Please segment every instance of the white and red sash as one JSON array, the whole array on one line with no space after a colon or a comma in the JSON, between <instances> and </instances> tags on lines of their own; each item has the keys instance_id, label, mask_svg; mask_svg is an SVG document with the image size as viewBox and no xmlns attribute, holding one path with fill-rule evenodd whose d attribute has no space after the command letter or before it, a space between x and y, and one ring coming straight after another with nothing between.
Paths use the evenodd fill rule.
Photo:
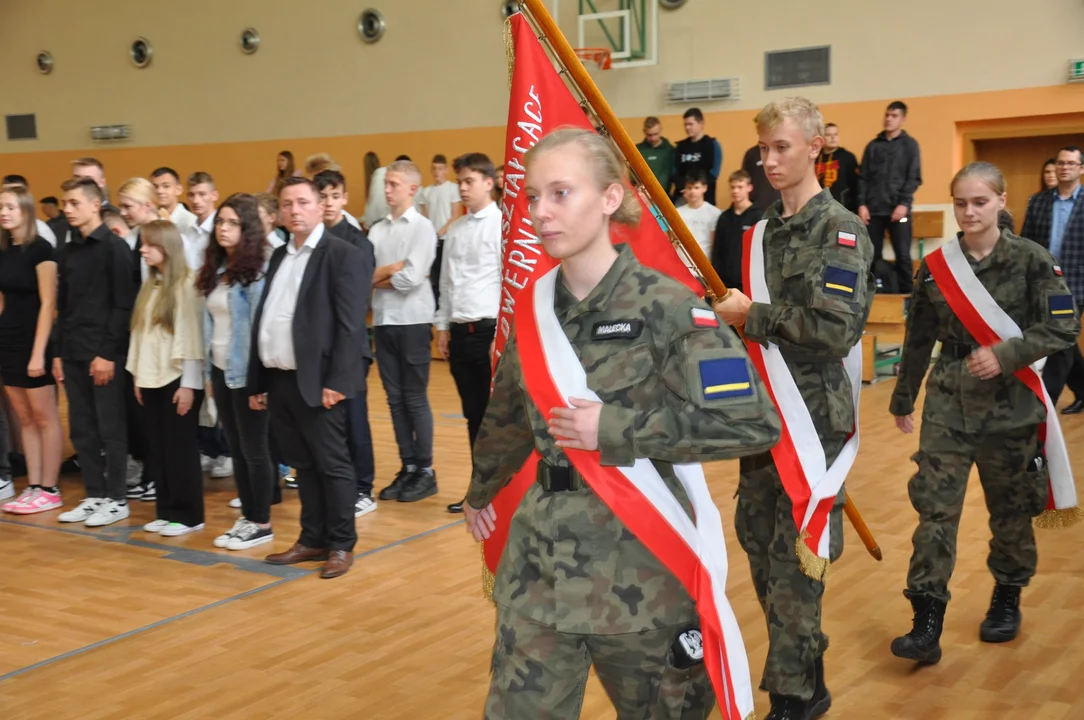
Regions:
<instances>
[{"instance_id":1,"label":"white and red sash","mask_svg":"<svg viewBox=\"0 0 1084 720\"><path fill-rule=\"evenodd\" d=\"M853 347L842 363L850 379L854 409L855 427L843 448L830 467L810 413L778 346L769 342L766 347L752 341L746 346L754 365L766 386L782 420L781 438L771 452L784 489L793 505L793 516L799 532L799 540L795 549L804 572L814 579L823 581L829 564L830 544L829 515L844 481L856 458L859 445L858 421L862 371L862 354L860 342ZM764 267L764 239L767 221L763 220L744 236L744 282L752 302L771 303Z\"/></svg>"},{"instance_id":2,"label":"white and red sash","mask_svg":"<svg viewBox=\"0 0 1084 720\"><path fill-rule=\"evenodd\" d=\"M953 238L926 257L927 266L938 288L954 313L974 339L985 348L1013 338L1022 338L1022 332L1016 323L997 303L974 273L957 238ZM1060 527L1072 524L1080 518L1073 476L1066 445L1056 409L1045 389L1040 373L1041 361L1015 371L1015 376L1044 403L1047 413L1046 421L1039 426L1039 438L1043 445L1048 466L1050 491L1046 511L1035 521L1039 527Z\"/></svg>"},{"instance_id":3,"label":"white and red sash","mask_svg":"<svg viewBox=\"0 0 1084 720\"><path fill-rule=\"evenodd\" d=\"M673 466L694 510L695 522L689 518L650 460L638 459L633 467L602 467L598 453L568 449L564 452L589 485L622 523L678 578L695 602L700 619L705 666L716 694L723 717L729 720L745 720L755 711L747 656L734 613L724 593L728 568L721 517L707 487L700 464ZM553 407L569 407L568 398L576 397L599 401L598 396L588 387L586 374L580 361L564 333L553 309L557 267L535 281L518 299L516 313L516 332L526 388L536 406L548 420Z\"/></svg>"}]
</instances>

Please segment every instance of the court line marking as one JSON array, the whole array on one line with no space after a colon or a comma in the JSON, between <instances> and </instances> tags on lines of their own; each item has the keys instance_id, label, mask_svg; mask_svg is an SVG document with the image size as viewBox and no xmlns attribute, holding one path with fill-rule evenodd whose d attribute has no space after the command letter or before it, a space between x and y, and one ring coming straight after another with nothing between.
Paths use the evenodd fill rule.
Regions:
<instances>
[{"instance_id":1,"label":"court line marking","mask_svg":"<svg viewBox=\"0 0 1084 720\"><path fill-rule=\"evenodd\" d=\"M316 573L318 570L306 570L292 577L282 578L262 586L245 591L149 624L90 644L0 675L0 683L55 663L166 625L254 595ZM355 555L355 560L373 555L378 553L443 531L462 524L462 520L457 520L369 550ZM46 526L31 525L0 519L0 523L30 527L38 527L73 534L94 537L101 536L60 528L50 528Z\"/></svg>"}]
</instances>

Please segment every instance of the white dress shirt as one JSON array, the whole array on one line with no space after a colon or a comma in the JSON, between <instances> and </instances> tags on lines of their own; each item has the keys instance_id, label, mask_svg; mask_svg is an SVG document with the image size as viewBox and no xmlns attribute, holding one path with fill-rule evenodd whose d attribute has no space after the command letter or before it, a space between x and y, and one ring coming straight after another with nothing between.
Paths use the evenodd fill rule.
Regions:
<instances>
[{"instance_id":1,"label":"white dress shirt","mask_svg":"<svg viewBox=\"0 0 1084 720\"><path fill-rule=\"evenodd\" d=\"M366 200L366 208L362 218L365 227L371 228L390 213L390 208L387 203L385 193L386 167L380 167L373 172Z\"/></svg>"},{"instance_id":2,"label":"white dress shirt","mask_svg":"<svg viewBox=\"0 0 1084 720\"><path fill-rule=\"evenodd\" d=\"M214 223L217 211L213 211L201 224L195 219L191 230L187 232L181 232L184 243L186 262L194 272L198 272L204 263L206 249L209 243L209 239L214 230Z\"/></svg>"},{"instance_id":3,"label":"white dress shirt","mask_svg":"<svg viewBox=\"0 0 1084 720\"><path fill-rule=\"evenodd\" d=\"M467 323L496 318L499 312L502 270L501 243L501 213L496 203L492 202L481 210L458 219L451 226L444 241L440 278L440 303L434 322L438 330L448 330L450 323Z\"/></svg>"},{"instance_id":4,"label":"white dress shirt","mask_svg":"<svg viewBox=\"0 0 1084 720\"><path fill-rule=\"evenodd\" d=\"M376 288L373 293L372 312L374 326L429 324L433 322L435 303L429 277L432 265L435 259L437 237L431 222L411 206L399 219L388 218L372 227L369 238L374 247L376 267L381 267L405 260L406 264L403 269L391 276L391 289Z\"/></svg>"},{"instance_id":5,"label":"white dress shirt","mask_svg":"<svg viewBox=\"0 0 1084 720\"><path fill-rule=\"evenodd\" d=\"M362 228L360 223L357 218L356 218L344 209L343 211L343 215L348 224L352 226L356 229L361 230Z\"/></svg>"},{"instance_id":6,"label":"white dress shirt","mask_svg":"<svg viewBox=\"0 0 1084 720\"><path fill-rule=\"evenodd\" d=\"M57 239L53 230L43 221L35 218L37 235L39 236L48 242L55 248L57 244Z\"/></svg>"},{"instance_id":7,"label":"white dress shirt","mask_svg":"<svg viewBox=\"0 0 1084 720\"><path fill-rule=\"evenodd\" d=\"M286 246L286 252L268 288L261 319L258 338L258 349L260 360L265 367L283 370L296 370L297 366L292 331L300 287L308 263L316 246L324 235L324 229L321 223L311 233L301 248L295 248L292 235Z\"/></svg>"},{"instance_id":8,"label":"white dress shirt","mask_svg":"<svg viewBox=\"0 0 1084 720\"><path fill-rule=\"evenodd\" d=\"M272 251L285 244L277 232L273 231L267 235L267 240L269 244Z\"/></svg>"},{"instance_id":9,"label":"white dress shirt","mask_svg":"<svg viewBox=\"0 0 1084 720\"><path fill-rule=\"evenodd\" d=\"M170 221L181 231L182 235L194 231L198 225L197 217L182 205L178 203L175 207L170 216Z\"/></svg>"},{"instance_id":10,"label":"white dress shirt","mask_svg":"<svg viewBox=\"0 0 1084 720\"><path fill-rule=\"evenodd\" d=\"M457 183L447 181L439 185L425 187L422 201L425 206L427 215L438 233L452 218L453 204L461 201Z\"/></svg>"}]
</instances>

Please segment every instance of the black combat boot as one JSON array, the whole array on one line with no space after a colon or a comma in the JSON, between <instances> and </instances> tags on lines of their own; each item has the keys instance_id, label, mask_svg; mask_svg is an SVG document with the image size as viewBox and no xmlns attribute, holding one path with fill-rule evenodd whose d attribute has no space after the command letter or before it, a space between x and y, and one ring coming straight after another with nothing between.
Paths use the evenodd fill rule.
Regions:
<instances>
[{"instance_id":1,"label":"black combat boot","mask_svg":"<svg viewBox=\"0 0 1084 720\"><path fill-rule=\"evenodd\" d=\"M823 656L817 658L815 666L815 686L813 696L809 702L809 706L807 712L807 717L811 720L818 718L827 713L831 706L832 701L831 696L825 684L824 677L824 663Z\"/></svg>"},{"instance_id":2,"label":"black combat boot","mask_svg":"<svg viewBox=\"0 0 1084 720\"><path fill-rule=\"evenodd\" d=\"M1001 643L1010 641L1016 638L1021 624L1021 614L1019 608L1021 587L999 584L995 586L990 607L980 628L980 637L983 642L992 643Z\"/></svg>"},{"instance_id":3,"label":"black combat boot","mask_svg":"<svg viewBox=\"0 0 1084 720\"><path fill-rule=\"evenodd\" d=\"M778 695L770 693L771 709L765 720L807 720L811 717L808 713L808 703L800 698L789 696Z\"/></svg>"},{"instance_id":4,"label":"black combat boot","mask_svg":"<svg viewBox=\"0 0 1084 720\"><path fill-rule=\"evenodd\" d=\"M942 634L946 604L938 599L927 596L917 596L910 599L914 611L913 628L908 634L894 639L891 645L891 653L898 657L912 660L924 665L938 664L942 656L939 640Z\"/></svg>"}]
</instances>

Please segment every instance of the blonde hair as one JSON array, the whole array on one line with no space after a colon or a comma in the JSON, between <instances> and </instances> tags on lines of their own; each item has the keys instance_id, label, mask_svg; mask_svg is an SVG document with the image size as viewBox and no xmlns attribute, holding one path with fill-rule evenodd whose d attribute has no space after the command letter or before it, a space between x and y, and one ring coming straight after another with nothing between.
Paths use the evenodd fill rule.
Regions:
<instances>
[{"instance_id":1,"label":"blonde hair","mask_svg":"<svg viewBox=\"0 0 1084 720\"><path fill-rule=\"evenodd\" d=\"M138 177L130 179L121 185L117 192L118 198L121 196L126 196L140 203L145 203L149 204L153 207L157 208L157 198L156 191L152 183L146 179L141 177Z\"/></svg>"},{"instance_id":2,"label":"blonde hair","mask_svg":"<svg viewBox=\"0 0 1084 720\"><path fill-rule=\"evenodd\" d=\"M22 242L28 245L34 240L37 235L35 201L28 189L23 185L8 184L0 187L0 194L10 194L15 196L17 204L22 214L22 225L23 237ZM6 250L15 244L14 234L7 230L0 229L0 249Z\"/></svg>"},{"instance_id":3,"label":"blonde hair","mask_svg":"<svg viewBox=\"0 0 1084 720\"><path fill-rule=\"evenodd\" d=\"M406 160L398 160L391 163L386 169L386 173L395 173L403 175L410 181L415 184L421 185L421 174L418 168L412 161Z\"/></svg>"},{"instance_id":4,"label":"blonde hair","mask_svg":"<svg viewBox=\"0 0 1084 720\"><path fill-rule=\"evenodd\" d=\"M331 156L326 153L318 153L307 158L305 162L304 171L305 175L310 178L320 172L327 170L331 170L340 171L340 166L335 162Z\"/></svg>"},{"instance_id":5,"label":"blonde hair","mask_svg":"<svg viewBox=\"0 0 1084 720\"><path fill-rule=\"evenodd\" d=\"M823 117L817 105L808 99L801 97L788 97L768 104L757 114L755 121L758 131L775 129L789 117L805 131L807 141L817 137L823 137L825 133L825 125Z\"/></svg>"},{"instance_id":6,"label":"blonde hair","mask_svg":"<svg viewBox=\"0 0 1084 720\"><path fill-rule=\"evenodd\" d=\"M1005 194L1007 190L1005 179L999 168L991 163L985 162L974 162L969 164L956 173L950 184L950 194L954 195L955 188L958 182L964 179L974 177L982 181L996 195L1000 196Z\"/></svg>"},{"instance_id":7,"label":"blonde hair","mask_svg":"<svg viewBox=\"0 0 1084 720\"><path fill-rule=\"evenodd\" d=\"M132 315L131 326L132 331L141 331L149 312L151 326L158 325L171 335L174 331L174 321L180 295L189 279L189 269L186 262L182 237L178 229L170 221L156 220L142 226L140 236L141 244L160 248L164 255L164 268L150 268L150 275L138 293ZM149 307L156 285L160 290L153 307Z\"/></svg>"},{"instance_id":8,"label":"blonde hair","mask_svg":"<svg viewBox=\"0 0 1084 720\"><path fill-rule=\"evenodd\" d=\"M642 206L638 197L630 188L627 167L611 143L596 133L588 130L577 128L561 128L545 136L525 154L525 165L529 169L533 160L545 154L564 147L574 146L582 152L589 164L598 190L602 192L614 184L621 185L623 192L623 197L620 206L609 218L613 222L634 227L639 224Z\"/></svg>"}]
</instances>

